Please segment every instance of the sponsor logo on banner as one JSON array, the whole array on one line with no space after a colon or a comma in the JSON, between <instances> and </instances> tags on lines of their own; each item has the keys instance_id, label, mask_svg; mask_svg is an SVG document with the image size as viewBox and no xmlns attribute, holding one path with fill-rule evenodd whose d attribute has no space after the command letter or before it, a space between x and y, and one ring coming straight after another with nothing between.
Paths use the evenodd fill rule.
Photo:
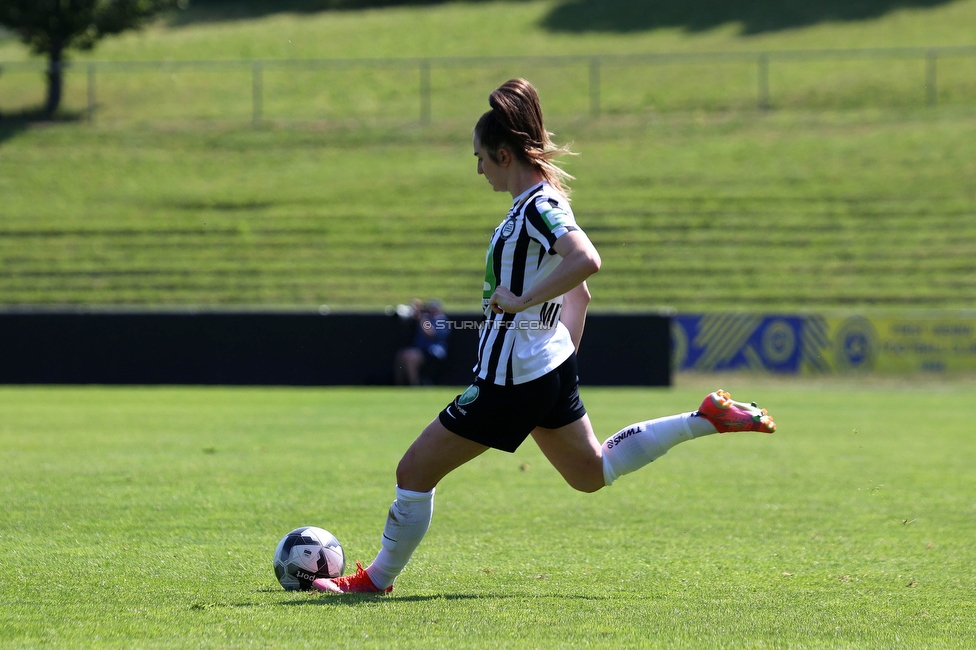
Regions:
<instances>
[{"instance_id":1,"label":"sponsor logo on banner","mask_svg":"<svg viewBox=\"0 0 976 650\"><path fill-rule=\"evenodd\" d=\"M873 370L876 364L878 348L878 339L873 323L864 317L851 317L843 322L832 336L834 345L836 366L841 369Z\"/></svg>"}]
</instances>

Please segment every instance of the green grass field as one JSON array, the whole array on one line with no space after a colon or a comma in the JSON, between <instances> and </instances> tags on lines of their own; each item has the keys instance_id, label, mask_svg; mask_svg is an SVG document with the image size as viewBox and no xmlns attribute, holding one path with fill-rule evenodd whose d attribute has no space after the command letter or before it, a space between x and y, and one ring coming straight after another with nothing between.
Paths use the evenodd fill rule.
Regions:
<instances>
[{"instance_id":1,"label":"green grass field","mask_svg":"<svg viewBox=\"0 0 976 650\"><path fill-rule=\"evenodd\" d=\"M779 425L778 434L714 436L678 446L662 459L595 495L576 494L562 482L531 442L513 455L490 451L440 484L431 531L389 597L340 599L280 590L271 569L272 550L283 533L304 523L327 527L343 541L349 562L372 560L392 493L395 461L419 430L454 393L449 389L0 388L0 647L204 647L525 648L532 647L967 648L976 643L974 477L970 464L976 449L970 428L971 381L881 385L859 382L777 382L739 377L727 387L770 408ZM690 377L668 390L584 390L583 396L602 439L635 420L694 408L716 380Z\"/></svg>"}]
</instances>

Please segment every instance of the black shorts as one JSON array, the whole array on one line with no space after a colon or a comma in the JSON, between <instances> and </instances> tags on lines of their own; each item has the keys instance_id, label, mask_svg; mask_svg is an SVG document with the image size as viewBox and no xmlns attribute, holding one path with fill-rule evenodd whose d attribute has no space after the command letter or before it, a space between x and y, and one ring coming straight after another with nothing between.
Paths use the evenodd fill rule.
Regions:
<instances>
[{"instance_id":1,"label":"black shorts","mask_svg":"<svg viewBox=\"0 0 976 650\"><path fill-rule=\"evenodd\" d=\"M536 427L556 429L581 419L586 412L579 395L576 357L574 353L557 368L532 381L516 385L501 386L486 382L479 378L439 414L439 420L445 428L466 439L507 452L514 452Z\"/></svg>"}]
</instances>

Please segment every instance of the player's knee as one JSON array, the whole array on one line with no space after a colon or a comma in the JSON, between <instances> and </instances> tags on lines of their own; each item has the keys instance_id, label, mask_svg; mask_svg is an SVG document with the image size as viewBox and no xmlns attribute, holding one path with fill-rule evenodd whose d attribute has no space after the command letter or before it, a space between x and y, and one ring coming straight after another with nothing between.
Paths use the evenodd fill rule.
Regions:
<instances>
[{"instance_id":1,"label":"player's knee","mask_svg":"<svg viewBox=\"0 0 976 650\"><path fill-rule=\"evenodd\" d=\"M594 493L605 487L605 482L601 472L600 477L592 476L566 477L568 484L575 490L586 493Z\"/></svg>"},{"instance_id":2,"label":"player's knee","mask_svg":"<svg viewBox=\"0 0 976 650\"><path fill-rule=\"evenodd\" d=\"M606 486L601 482L600 484L590 483L583 484L579 485L572 485L572 487L578 491L585 493L594 493Z\"/></svg>"},{"instance_id":3,"label":"player's knee","mask_svg":"<svg viewBox=\"0 0 976 650\"><path fill-rule=\"evenodd\" d=\"M397 485L404 489L422 492L428 491L434 487L437 481L433 479L428 472L424 471L424 467L417 453L411 448L404 455L401 459L397 467L396 474Z\"/></svg>"},{"instance_id":4,"label":"player's knee","mask_svg":"<svg viewBox=\"0 0 976 650\"><path fill-rule=\"evenodd\" d=\"M412 484L416 476L411 450L408 450L401 459L396 469L396 475L397 485L404 487L405 485Z\"/></svg>"}]
</instances>

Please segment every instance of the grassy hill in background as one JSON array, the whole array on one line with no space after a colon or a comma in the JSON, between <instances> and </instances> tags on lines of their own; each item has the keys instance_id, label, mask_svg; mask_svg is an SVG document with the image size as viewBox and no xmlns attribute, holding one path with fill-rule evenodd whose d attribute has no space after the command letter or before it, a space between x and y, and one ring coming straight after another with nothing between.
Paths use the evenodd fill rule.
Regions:
<instances>
[{"instance_id":1,"label":"grassy hill in background","mask_svg":"<svg viewBox=\"0 0 976 650\"><path fill-rule=\"evenodd\" d=\"M451 80L434 77L434 89L462 84L467 94L458 102L435 94L433 125L416 126L415 82L376 75L335 85L331 102L346 98L351 116L381 105L399 122L283 121L256 130L249 127L250 78L246 73L225 91L241 97L225 106L204 91L232 74L204 75L169 102L178 109L199 101L217 108L204 122L153 113L164 103L151 93L161 76L182 85L183 76L166 71L121 84L122 75L99 76L99 122L35 128L0 120L0 304L377 306L436 295L453 307L477 307L487 238L508 207L506 195L494 195L475 173L469 131L494 84L521 73L539 83L553 130L582 154L566 163L575 181L574 210L604 256L604 270L593 279L594 308L673 306L683 310L763 307L769 309L884 306L971 307L976 288L974 196L976 119L968 94L935 109L924 108L921 62L906 75L911 101L870 107L885 86L805 71L799 78L826 110L796 108L759 114L743 103L716 99L708 111L683 111L700 96L692 85L657 90L661 102L679 96L687 101L666 109L612 103L636 86L607 79L605 116L588 120L576 79L586 72L532 69L513 64ZM549 23L561 11L595 9L586 2L456 3L335 12L287 12L235 17L203 4L173 23L110 39L82 60L291 58L600 53L968 44L975 42L976 0L886 9L873 16L751 27L747 14L706 23L677 20L646 30L568 30ZM274 95L269 87L266 112L307 118L301 93ZM774 105L790 107L784 94L792 78L772 76ZM20 44L0 40L0 61L26 57ZM0 74L0 111L13 81L28 73ZM319 77L298 77L297 88L329 86ZM388 91L398 80L412 89L402 97ZM858 110L843 110L853 92ZM68 94L84 95L78 80ZM754 68L741 72L754 85Z\"/></svg>"},{"instance_id":2,"label":"grassy hill in background","mask_svg":"<svg viewBox=\"0 0 976 650\"><path fill-rule=\"evenodd\" d=\"M383 306L416 296L438 296L454 307L477 307L488 235L508 210L508 195L494 194L476 173L467 130L416 129L412 132L264 131L181 132L129 131L60 127L27 132L3 144L0 173L5 215L0 230L0 295L5 303L174 304ZM974 214L976 164L969 152L976 136L974 115L943 110L912 115L674 117L638 127L591 125L568 131L581 155L567 163L576 176L573 208L604 256L604 269L592 282L596 307L672 305L681 309L882 306L969 307L976 288L976 221Z\"/></svg>"}]
</instances>

